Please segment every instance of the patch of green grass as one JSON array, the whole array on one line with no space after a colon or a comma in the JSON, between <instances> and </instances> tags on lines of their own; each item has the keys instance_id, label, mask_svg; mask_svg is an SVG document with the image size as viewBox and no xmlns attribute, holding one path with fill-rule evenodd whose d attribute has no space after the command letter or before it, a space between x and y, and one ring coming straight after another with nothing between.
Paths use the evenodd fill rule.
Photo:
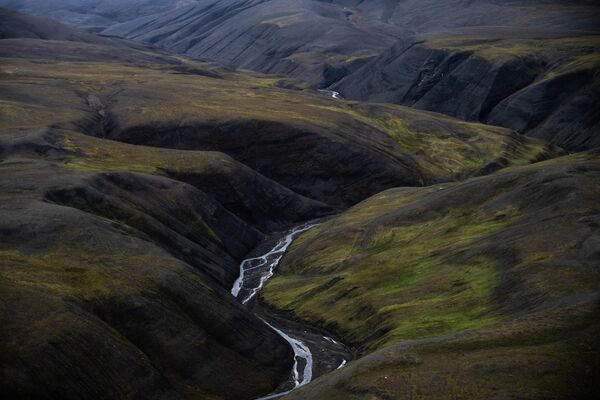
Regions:
<instances>
[{"instance_id":1,"label":"patch of green grass","mask_svg":"<svg viewBox=\"0 0 600 400\"><path fill-rule=\"evenodd\" d=\"M156 174L163 170L168 170L180 173L200 173L213 170L217 170L225 173L235 168L235 162L229 157L222 153L205 151L185 151L135 145L101 139L70 131L64 131L63 148L72 154L60 160L69 168L83 172L100 172L123 171L152 174Z\"/></svg>"},{"instance_id":2,"label":"patch of green grass","mask_svg":"<svg viewBox=\"0 0 600 400\"><path fill-rule=\"evenodd\" d=\"M275 275L262 292L264 300L271 306L293 312L299 317L334 331L347 342L370 350L382 348L398 341L438 336L497 325L509 318L500 302L550 301L596 290L599 286L598 276L591 267L581 262L580 250L588 231L578 222L597 196L596 184L577 183L579 179L590 179L573 172L593 170L598 157L588 153L540 163L530 167L511 168L505 172L459 184L442 184L424 188L397 188L378 194L303 235L294 242ZM568 180L571 197L562 198L551 207L545 204L543 190L563 190ZM573 213L574 217L564 217L569 223L546 226L555 220L547 215ZM568 163L592 163L577 169ZM533 192L530 187L546 182ZM541 225L532 230L532 220Z\"/></svg>"},{"instance_id":3,"label":"patch of green grass","mask_svg":"<svg viewBox=\"0 0 600 400\"><path fill-rule=\"evenodd\" d=\"M597 386L594 374L594 350L597 346L596 334L598 327L597 308L593 301L573 307L567 307L541 312L474 331L464 336L458 335L412 343L400 343L375 351L368 356L351 362L343 369L335 372L289 395L289 399L318 398L338 399L389 398L408 398L417 399L450 398L488 399L493 397L558 398L569 397L592 398Z\"/></svg>"},{"instance_id":4,"label":"patch of green grass","mask_svg":"<svg viewBox=\"0 0 600 400\"><path fill-rule=\"evenodd\" d=\"M554 66L548 71L544 75L543 79L551 79L564 74L585 71L597 71L600 67L600 51L591 54L587 54L574 57L566 62Z\"/></svg>"},{"instance_id":5,"label":"patch of green grass","mask_svg":"<svg viewBox=\"0 0 600 400\"><path fill-rule=\"evenodd\" d=\"M561 65L572 63L573 57L578 58L582 55L593 57L600 48L600 39L596 36L582 36L548 39L534 39L508 38L480 35L452 35L430 39L425 44L430 47L458 51L466 51L473 52L479 56L493 63L501 63L515 58L532 57L552 60L557 59Z\"/></svg>"},{"instance_id":6,"label":"patch of green grass","mask_svg":"<svg viewBox=\"0 0 600 400\"><path fill-rule=\"evenodd\" d=\"M519 214L514 208L505 210L506 218L497 221L493 216L487 218L478 213L463 215L448 214L429 221L381 227L368 235L369 228L348 229L347 225L365 224L370 210L363 204L347 214L366 212L365 219L336 221L341 230L335 229L335 233L327 233L334 225L326 223L300 239L290 251L303 254L285 263L264 290L264 298L273 306L295 311L299 316L337 327L352 342L367 343L369 347L377 348L394 341L439 335L488 325L500 319L493 311L492 293L498 282L498 276L494 262L486 258L475 259L463 264L453 263L451 259L434 255L439 252L451 252L504 227ZM372 337L375 324L386 331L378 337ZM327 282L335 282L329 288Z\"/></svg>"}]
</instances>

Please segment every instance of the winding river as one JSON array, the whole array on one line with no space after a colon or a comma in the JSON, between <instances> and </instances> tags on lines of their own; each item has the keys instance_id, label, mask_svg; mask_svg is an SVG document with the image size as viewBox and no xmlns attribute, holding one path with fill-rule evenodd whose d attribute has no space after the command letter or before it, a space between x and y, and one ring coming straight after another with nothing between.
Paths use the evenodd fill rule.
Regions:
<instances>
[{"instance_id":1,"label":"winding river","mask_svg":"<svg viewBox=\"0 0 600 400\"><path fill-rule=\"evenodd\" d=\"M245 259L240 265L240 273L231 290L232 295L237 298L244 304L248 303L260 290L268 280L274 275L276 267L296 236L318 225L319 224L306 224L293 229L277 242L271 250L261 256ZM293 337L272 323L262 319L268 326L289 343L294 352L294 362L292 371L293 389L269 395L257 400L266 400L281 397L299 387L307 384L312 380L313 372L313 356L308 345L298 338Z\"/></svg>"}]
</instances>

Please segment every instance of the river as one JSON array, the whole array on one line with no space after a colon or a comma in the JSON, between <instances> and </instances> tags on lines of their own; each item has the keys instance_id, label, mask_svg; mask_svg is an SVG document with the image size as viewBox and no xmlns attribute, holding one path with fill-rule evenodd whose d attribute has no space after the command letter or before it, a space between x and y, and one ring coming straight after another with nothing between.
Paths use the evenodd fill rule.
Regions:
<instances>
[{"instance_id":1,"label":"river","mask_svg":"<svg viewBox=\"0 0 600 400\"><path fill-rule=\"evenodd\" d=\"M278 265L288 248L296 237L318 225L309 223L292 229L281 236L270 250L259 255L244 259L240 265L240 273L231 290L231 294L244 304L250 307L260 319L280 336L289 343L294 353L294 361L289 381L280 386L284 388L257 400L274 399L283 396L291 391L309 383L316 376L343 367L350 356L345 346L319 330L305 325L300 322L288 320L281 316L266 312L256 301L252 301L264 285L275 273Z\"/></svg>"}]
</instances>

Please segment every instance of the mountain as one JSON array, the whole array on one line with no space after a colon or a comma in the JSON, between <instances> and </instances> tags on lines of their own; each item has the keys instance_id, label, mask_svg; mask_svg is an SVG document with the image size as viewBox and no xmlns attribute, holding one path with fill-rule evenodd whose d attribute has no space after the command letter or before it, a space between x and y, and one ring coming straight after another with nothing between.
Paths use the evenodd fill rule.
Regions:
<instances>
[{"instance_id":1,"label":"mountain","mask_svg":"<svg viewBox=\"0 0 600 400\"><path fill-rule=\"evenodd\" d=\"M90 43L110 43L110 40L73 28L66 26L51 19L33 16L5 9L0 9L0 38L4 39L17 38L29 38L55 40L76 41Z\"/></svg>"},{"instance_id":2,"label":"mountain","mask_svg":"<svg viewBox=\"0 0 600 400\"><path fill-rule=\"evenodd\" d=\"M333 85L333 89L350 98L364 100L405 104L416 108L440 112L467 120L476 121L507 127L532 136L542 138L571 150L592 148L600 145L600 118L594 106L600 99L600 83L598 79L600 38L596 35L559 37L547 39L515 37L503 38L489 32L482 32L436 38L418 42L401 42Z\"/></svg>"},{"instance_id":3,"label":"mountain","mask_svg":"<svg viewBox=\"0 0 600 400\"><path fill-rule=\"evenodd\" d=\"M116 0L0 0L0 6L22 11L28 14L51 17L62 22L92 31L99 31L117 23L143 16L169 11L173 9L195 3L195 0Z\"/></svg>"},{"instance_id":4,"label":"mountain","mask_svg":"<svg viewBox=\"0 0 600 400\"><path fill-rule=\"evenodd\" d=\"M599 47L597 21L600 16L600 8L592 1L528 0L513 1L485 0L476 2L463 0L442 1L438 0L418 1L380 0L372 1L210 0L175 2L129 0L120 2L100 1L77 3L77 12L96 17L109 18L102 31L103 35L122 37L196 58L215 60L229 67L246 69L273 74L283 74L303 80L313 87L329 87L350 100L389 102L447 114L458 118L501 126L544 139L571 150L594 148L598 143L598 114L593 106L599 101L597 52ZM5 1L0 4L56 17L64 21L75 6L70 2L61 1L53 7L39 0ZM86 26L86 22L70 21L80 26Z\"/></svg>"},{"instance_id":5,"label":"mountain","mask_svg":"<svg viewBox=\"0 0 600 400\"><path fill-rule=\"evenodd\" d=\"M41 18L5 12L4 39L0 39L2 120L0 124L1 250L2 389L10 398L120 398L124 397L251 398L270 392L288 378L293 354L285 341L229 294L242 258L269 235L304 221L325 216L385 189L490 173L504 166L524 165L561 154L561 150L502 128L484 126L399 106L340 102L285 78L236 71L155 51L117 39L96 38Z\"/></svg>"},{"instance_id":6,"label":"mountain","mask_svg":"<svg viewBox=\"0 0 600 400\"><path fill-rule=\"evenodd\" d=\"M455 32L459 32L473 28L481 27L537 28L547 34L553 32L597 32L598 28L597 24L598 10L594 1L579 0L566 2L562 0L481 0L477 1L465 0L375 0L371 1L353 0L322 0L324 2L352 8L389 24L406 27L419 35Z\"/></svg>"},{"instance_id":7,"label":"mountain","mask_svg":"<svg viewBox=\"0 0 600 400\"><path fill-rule=\"evenodd\" d=\"M397 28L388 26L377 19L356 15L350 10L309 0L294 1L290 0L217 1L211 0L170 12L136 19L109 27L102 34L129 38L194 57L217 60L231 67L250 69L267 73L283 73L306 80L312 84L319 84L329 72L334 74L330 79L335 79L335 73L332 67L351 58L360 63L361 59L378 54L393 43Z\"/></svg>"},{"instance_id":8,"label":"mountain","mask_svg":"<svg viewBox=\"0 0 600 400\"><path fill-rule=\"evenodd\" d=\"M112 29L151 27L140 42L81 31L40 16L0 10L0 386L5 397L13 399L253 399L293 389L301 368L303 386L283 398L586 398L597 393L599 279L598 203L600 164L596 147L594 95L595 38L584 32L535 37L515 30L510 38L475 40L467 33L421 38L393 22L408 15L404 6L423 7L414 1L332 2L198 2L194 5L157 1L98 2L48 2L58 14L67 9L93 21L105 6L115 13L101 13ZM480 73L480 90L443 92L446 82L438 64L418 69L427 85L413 91L410 106L342 99L334 93L314 90L325 81L345 86L366 65L385 65L380 58L410 37L423 42L412 46L419 55L428 46L455 56L465 75L454 69L452 82ZM263 74L169 52L154 28L176 42L214 22L215 39L254 15L252 30L268 15L271 31L242 53L250 56L256 46L275 52L291 40L310 61L288 75ZM469 15L490 25L478 7L516 11L540 2L497 2L450 2L466 12L444 9L451 16ZM262 268L260 295L246 305L231 294L241 270L251 274ZM567 14L541 13L536 19L561 21L593 4L579 1L568 9L555 2L543 2ZM519 112L527 103L541 115L524 136ZM284 62L260 51L251 56L280 68ZM534 57L532 82L519 62ZM241 54L233 36L221 54ZM311 18L332 24L324 37ZM480 123L509 115L504 127ZM368 57L348 59L356 49L368 47ZM436 105L444 114L421 109ZM436 104L433 93L448 98ZM13 4L44 5L34 0Z\"/></svg>"}]
</instances>

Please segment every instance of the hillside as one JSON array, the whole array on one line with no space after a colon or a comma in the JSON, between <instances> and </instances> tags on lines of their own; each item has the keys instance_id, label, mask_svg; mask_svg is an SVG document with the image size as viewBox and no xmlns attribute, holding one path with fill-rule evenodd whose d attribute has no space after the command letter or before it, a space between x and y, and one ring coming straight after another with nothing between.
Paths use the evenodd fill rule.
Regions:
<instances>
[{"instance_id":1,"label":"hillside","mask_svg":"<svg viewBox=\"0 0 600 400\"><path fill-rule=\"evenodd\" d=\"M98 0L74 1L0 0L4 4L74 21L90 30L85 32L47 18L0 9L0 391L9 399L255 399L275 393L294 399L499 398L586 398L597 392L598 342L600 161L597 148L596 41L583 17L579 31L553 36L479 40L456 30L442 38L435 32L393 60L430 53L453 54L461 61L449 79L434 62L411 106L346 99L316 88L325 83L347 84L364 65L374 68L351 88L369 87L374 97L383 92L367 82L385 68L381 58L406 37L418 38L401 26L408 18L425 31L432 25L422 14L438 1L227 1ZM595 8L590 2L577 2L567 9L559 2L543 2L556 10L537 16L526 2L487 1L480 3L451 1L443 29L466 24L492 24L485 11L497 10L497 22L525 15L566 30L572 14ZM193 56L221 55L212 62L170 52L171 45L201 50ZM131 29L133 41L91 33L105 29ZM463 81L480 72L480 88L460 90L461 67ZM238 62L270 74L230 68ZM534 58L531 77L520 68ZM235 59L226 66L218 62L221 56ZM299 67L289 70L290 56ZM448 101L435 103L434 93ZM452 7L470 10L454 14Z\"/></svg>"},{"instance_id":2,"label":"hillside","mask_svg":"<svg viewBox=\"0 0 600 400\"><path fill-rule=\"evenodd\" d=\"M50 17L61 22L91 31L100 31L114 24L139 17L169 11L173 9L195 3L195 0L70 0L0 0L0 6L21 11L29 14Z\"/></svg>"},{"instance_id":3,"label":"hillside","mask_svg":"<svg viewBox=\"0 0 600 400\"><path fill-rule=\"evenodd\" d=\"M193 57L217 60L230 67L249 69L266 73L285 74L302 79L313 85L323 85L323 80L336 80L340 72L334 68L341 63L345 65L347 60L351 61L346 68L352 68L368 58L377 54L392 45L399 31L396 27L388 26L377 19L355 14L350 10L310 0L256 0L248 2L236 0L216 1L201 1L194 5L169 12L136 19L112 26L101 33L105 35L123 37L150 44Z\"/></svg>"},{"instance_id":4,"label":"hillside","mask_svg":"<svg viewBox=\"0 0 600 400\"><path fill-rule=\"evenodd\" d=\"M115 40L87 41L88 34L62 37L69 28L49 29L46 40L32 37L21 25L0 42L1 71L0 94L1 275L2 311L2 388L12 398L50 397L60 399L142 397L252 398L271 391L288 377L292 357L286 342L229 295L241 258L268 235L307 220L324 216L387 188L489 173L506 165L523 165L560 154L561 150L499 128L462 122L448 117L400 107L337 101L309 89L303 90L287 78L231 71L206 63L152 51Z\"/></svg>"},{"instance_id":5,"label":"hillside","mask_svg":"<svg viewBox=\"0 0 600 400\"><path fill-rule=\"evenodd\" d=\"M110 43L110 40L72 28L47 18L37 17L6 9L0 8L0 38L4 39L17 38L28 38L54 40L75 41L91 43Z\"/></svg>"},{"instance_id":6,"label":"hillside","mask_svg":"<svg viewBox=\"0 0 600 400\"><path fill-rule=\"evenodd\" d=\"M560 0L514 1L485 0L476 2L461 0L400 1L396 0L357 1L277 0L207 0L172 2L141 0L82 2L75 5L61 0L52 7L40 0L3 0L0 5L47 15L89 29L87 19L72 18L73 11L94 18L108 18L101 30L103 35L122 37L195 58L215 60L228 67L246 69L272 74L282 74L305 81L311 87L330 88L353 100L395 103L442 113L470 121L476 121L505 127L546 140L571 150L589 149L598 145L598 113L594 106L600 98L598 86L598 23L600 7L592 1L567 2Z\"/></svg>"},{"instance_id":7,"label":"hillside","mask_svg":"<svg viewBox=\"0 0 600 400\"><path fill-rule=\"evenodd\" d=\"M277 86L287 85L285 77L272 77L220 70L211 65L153 53L75 43L10 39L3 42L0 54L4 54L3 69L9 78L3 83L4 102L11 110L6 127L20 131L37 128L43 120L56 129L77 130L97 137L113 139L129 143L190 150L219 151L227 154L268 178L304 196L338 207L352 204L383 189L400 185L416 185L486 173L505 166L532 162L561 152L536 140L526 139L507 130L478 124L471 124L443 116L396 106L360 104L333 100L311 90L284 90ZM47 60L45 64L33 63L32 58ZM34 110L36 119L27 114Z\"/></svg>"},{"instance_id":8,"label":"hillside","mask_svg":"<svg viewBox=\"0 0 600 400\"><path fill-rule=\"evenodd\" d=\"M417 108L440 112L463 119L508 127L535 137L539 137L573 150L591 148L600 145L598 112L594 106L600 99L600 85L598 80L600 36L561 37L546 39L516 37L483 31L455 36L445 35L417 42L400 42L333 86L347 98L404 104ZM385 82L394 82L393 87Z\"/></svg>"},{"instance_id":9,"label":"hillside","mask_svg":"<svg viewBox=\"0 0 600 400\"><path fill-rule=\"evenodd\" d=\"M275 276L264 290L263 299L271 306L293 313L296 317L325 327L346 342L355 346L360 357L341 371L333 373L285 398L361 399L370 396L377 398L592 398L598 387L593 371L599 366L598 322L600 246L598 226L598 197L600 186L600 162L597 151L543 162L453 184L442 184L424 188L399 188L385 191L363 202L305 234L294 243Z\"/></svg>"}]
</instances>

